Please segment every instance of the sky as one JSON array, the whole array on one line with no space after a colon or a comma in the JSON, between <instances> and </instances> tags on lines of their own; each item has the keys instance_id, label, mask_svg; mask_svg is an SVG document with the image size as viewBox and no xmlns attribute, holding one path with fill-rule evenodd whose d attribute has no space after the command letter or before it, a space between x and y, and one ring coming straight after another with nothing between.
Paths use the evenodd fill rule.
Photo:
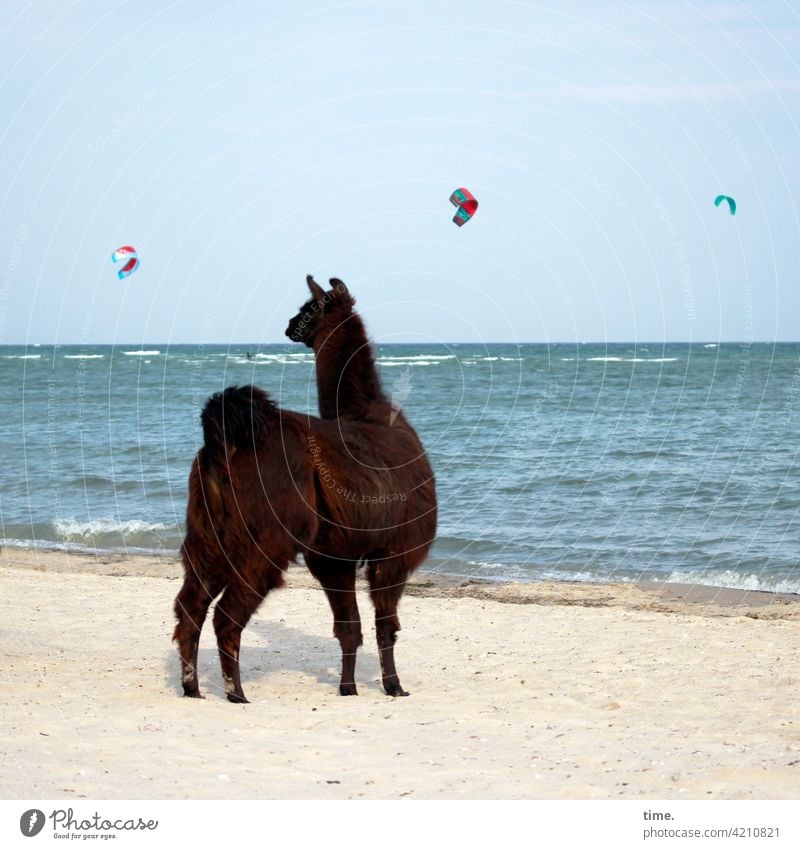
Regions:
<instances>
[{"instance_id":1,"label":"sky","mask_svg":"<svg viewBox=\"0 0 800 849\"><path fill-rule=\"evenodd\" d=\"M229 0L225 2L121 2L0 2L0 344L283 343L286 321L306 298L305 274L347 281L373 338L379 342L787 341L800 339L800 192L800 3L789 0L734 2L528 2L524 0L367 2ZM449 196L458 186L470 189L480 203L473 220L457 228ZM136 247L141 266L121 282L110 254L122 244ZM713 204L719 193L736 198L737 215Z\"/></svg>"}]
</instances>

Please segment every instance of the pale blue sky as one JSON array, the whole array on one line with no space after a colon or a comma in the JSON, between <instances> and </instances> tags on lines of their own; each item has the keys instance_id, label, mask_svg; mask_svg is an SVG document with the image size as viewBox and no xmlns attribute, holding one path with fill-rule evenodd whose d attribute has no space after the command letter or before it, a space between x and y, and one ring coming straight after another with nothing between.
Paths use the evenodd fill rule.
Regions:
<instances>
[{"instance_id":1,"label":"pale blue sky","mask_svg":"<svg viewBox=\"0 0 800 849\"><path fill-rule=\"evenodd\" d=\"M286 320L305 298L305 273L348 281L377 341L787 340L800 338L800 228L796 195L800 173L800 6L795 2L415 2L94 2L3 2L0 15L0 343L282 342ZM481 203L475 218L460 229L453 224L449 195L458 185L470 188ZM109 254L125 243L138 247L142 267L121 283ZM737 216L712 204L719 192L737 198Z\"/></svg>"}]
</instances>

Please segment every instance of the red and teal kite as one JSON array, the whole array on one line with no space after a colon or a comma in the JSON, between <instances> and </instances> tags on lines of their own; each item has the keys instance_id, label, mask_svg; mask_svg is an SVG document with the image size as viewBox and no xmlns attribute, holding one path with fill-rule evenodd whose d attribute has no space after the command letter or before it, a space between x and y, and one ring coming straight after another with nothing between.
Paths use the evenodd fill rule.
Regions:
<instances>
[{"instance_id":1,"label":"red and teal kite","mask_svg":"<svg viewBox=\"0 0 800 849\"><path fill-rule=\"evenodd\" d=\"M478 207L478 202L471 193L465 188L458 188L452 194L450 198L451 203L458 208L452 221L459 227L471 219Z\"/></svg>"}]
</instances>

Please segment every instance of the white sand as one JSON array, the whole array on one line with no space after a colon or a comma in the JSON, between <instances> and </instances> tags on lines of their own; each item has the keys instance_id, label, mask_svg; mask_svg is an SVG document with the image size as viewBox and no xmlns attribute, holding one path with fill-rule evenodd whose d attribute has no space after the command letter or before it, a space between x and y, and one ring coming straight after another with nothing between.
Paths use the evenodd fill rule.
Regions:
<instances>
[{"instance_id":1,"label":"white sand","mask_svg":"<svg viewBox=\"0 0 800 849\"><path fill-rule=\"evenodd\" d=\"M325 597L300 567L289 572L288 588L272 593L243 634L243 684L251 705L233 705L224 700L210 617L203 634L199 662L204 701L180 697L177 653L171 643L173 599L179 587L176 562L5 551L0 552L0 655L3 669L0 797L24 799L194 799L495 798L796 799L800 785L800 600L729 597L721 604L676 602L635 587L563 585L442 590L422 587L406 594L400 610L403 627L396 650L399 675L411 697L393 700L381 692L374 634L367 628L357 668L358 697L338 697L339 651ZM364 623L371 620L370 600L363 593L359 600ZM465 593L496 595L507 599L465 597Z\"/></svg>"}]
</instances>

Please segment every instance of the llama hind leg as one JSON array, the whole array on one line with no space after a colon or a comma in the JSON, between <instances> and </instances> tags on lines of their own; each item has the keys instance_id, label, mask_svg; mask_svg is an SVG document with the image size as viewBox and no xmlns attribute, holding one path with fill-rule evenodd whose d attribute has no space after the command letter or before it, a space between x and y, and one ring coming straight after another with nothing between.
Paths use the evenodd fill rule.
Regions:
<instances>
[{"instance_id":1,"label":"llama hind leg","mask_svg":"<svg viewBox=\"0 0 800 849\"><path fill-rule=\"evenodd\" d=\"M260 564L258 575L248 574L248 580L242 574L238 574L235 582L231 581L217 603L213 619L226 694L229 701L235 703L249 703L242 690L239 656L242 631L270 589L279 586L283 583L283 574L288 564L288 558L280 565L269 563Z\"/></svg>"},{"instance_id":2,"label":"llama hind leg","mask_svg":"<svg viewBox=\"0 0 800 849\"><path fill-rule=\"evenodd\" d=\"M367 571L371 597L375 608L376 635L378 645L384 691L391 696L405 696L410 695L401 686L395 667L394 648L397 633L401 628L397 611L398 602L404 590L409 569L401 558L386 558L388 559L370 561Z\"/></svg>"},{"instance_id":3,"label":"llama hind leg","mask_svg":"<svg viewBox=\"0 0 800 849\"><path fill-rule=\"evenodd\" d=\"M197 673L197 661L200 635L211 601L224 589L224 577L216 574L203 582L192 566L187 565L185 580L175 600L174 609L177 621L172 640L177 641L181 667L181 678L185 697L201 698Z\"/></svg>"},{"instance_id":4,"label":"llama hind leg","mask_svg":"<svg viewBox=\"0 0 800 849\"><path fill-rule=\"evenodd\" d=\"M308 568L324 589L333 613L334 622L333 626L334 634L340 643L342 654L342 667L339 691L342 696L358 695L355 680L356 651L363 643L360 617L355 594L355 584L356 562L343 561L316 555L308 554L305 558Z\"/></svg>"}]
</instances>

